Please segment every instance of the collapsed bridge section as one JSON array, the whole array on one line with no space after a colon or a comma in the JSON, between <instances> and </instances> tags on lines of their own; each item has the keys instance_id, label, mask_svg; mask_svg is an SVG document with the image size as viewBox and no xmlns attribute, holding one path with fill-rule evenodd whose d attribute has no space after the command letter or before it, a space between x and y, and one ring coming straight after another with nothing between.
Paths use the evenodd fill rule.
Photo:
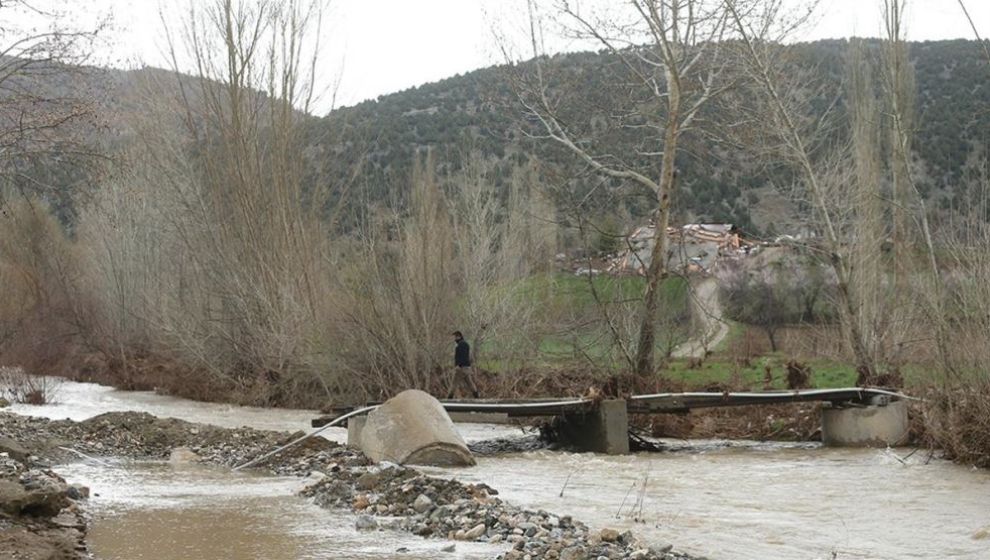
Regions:
<instances>
[{"instance_id":1,"label":"collapsed bridge section","mask_svg":"<svg viewBox=\"0 0 990 560\"><path fill-rule=\"evenodd\" d=\"M448 413L500 414L510 417L560 417L560 437L577 447L589 451L611 454L629 453L628 430L628 414L686 413L694 409L808 402L823 402L822 423L823 442L827 445L877 446L895 446L906 442L908 434L907 396L891 390L876 388L838 388L827 389L751 392L694 392L633 395L623 399L594 399L588 398L504 400L453 400L440 402ZM318 427L333 421L334 416L314 419L313 426ZM352 409L334 409L335 415L349 413Z\"/></svg>"}]
</instances>

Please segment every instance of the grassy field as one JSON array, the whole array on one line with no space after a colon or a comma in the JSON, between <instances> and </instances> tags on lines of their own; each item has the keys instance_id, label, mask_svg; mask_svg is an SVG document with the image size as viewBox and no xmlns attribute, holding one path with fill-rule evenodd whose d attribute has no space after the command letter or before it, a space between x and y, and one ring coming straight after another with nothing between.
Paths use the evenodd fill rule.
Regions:
<instances>
[{"instance_id":1,"label":"grassy field","mask_svg":"<svg viewBox=\"0 0 990 560\"><path fill-rule=\"evenodd\" d=\"M567 273L559 273L551 275L535 276L523 281L522 287L517 287L516 293L542 307L566 306L578 310L593 310L597 305L595 297L596 292L600 301L612 304L624 302L637 302L641 299L645 286L645 278L637 276L625 276L617 277L601 275L590 278ZM688 304L688 282L680 277L672 277L661 285L661 305L686 311Z\"/></svg>"},{"instance_id":2,"label":"grassy field","mask_svg":"<svg viewBox=\"0 0 990 560\"><path fill-rule=\"evenodd\" d=\"M575 320L576 328L567 328L547 336L540 342L539 353L543 361L549 364L575 358L590 358L600 362L619 359L611 337L603 327L600 320L584 324L586 319L601 317L600 305L604 304L617 315L638 313L645 284L645 278L635 276L623 277L598 276L590 279L569 274L559 274L530 284L534 301L542 302L548 314L568 315ZM667 317L689 317L689 283L682 278L669 278L661 287L660 302L661 315Z\"/></svg>"},{"instance_id":3,"label":"grassy field","mask_svg":"<svg viewBox=\"0 0 990 560\"><path fill-rule=\"evenodd\" d=\"M590 360L607 370L624 366L620 353L603 321L602 306L606 306L616 319L627 318L626 323L637 328L645 279L637 276L614 277L605 275L588 278L566 273L559 273L551 275L534 276L511 288L512 297L522 298L529 305L533 305L535 320L544 322L545 326L539 340L536 358L527 364L532 367L559 367L578 361L586 364ZM687 280L673 276L661 285L660 308L662 317L680 317L685 325L689 322L689 286ZM485 344L478 366L491 371L500 371L506 369L498 348Z\"/></svg>"},{"instance_id":4,"label":"grassy field","mask_svg":"<svg viewBox=\"0 0 990 560\"><path fill-rule=\"evenodd\" d=\"M550 318L547 330L536 343L538 348L536 357L525 362L528 367L557 369L573 364L592 365L605 376L627 368L601 318L601 301L618 317L623 313L632 318L638 313L645 280L641 277L614 277L602 275L591 279L560 272L554 275L529 278L513 289L514 297L522 297L533 305L539 317ZM785 350L743 360L735 358L732 342L745 336L763 337L763 333L740 323L730 322L728 335L700 365L686 359L671 359L659 373L662 378L691 389L713 386L760 390L765 387L766 367L770 368L772 380L768 388L786 389L786 363L795 356ZM812 369L811 386L818 388L854 387L857 375L853 365L825 358L804 358L796 358ZM670 278L662 287L661 308L665 315L679 318L675 324L686 328L690 321L689 284L684 278ZM486 347L478 366L494 372L512 369L498 357L497 348ZM924 373L921 368L909 368L903 372L909 383L923 379ZM660 332L669 332L669 326L663 325ZM658 343L658 356L665 351ZM633 321L626 326L639 327Z\"/></svg>"},{"instance_id":5,"label":"grassy field","mask_svg":"<svg viewBox=\"0 0 990 560\"><path fill-rule=\"evenodd\" d=\"M688 360L678 360L671 362L661 375L674 381L681 382L690 387L719 384L733 387L738 385L742 387L757 389L764 387L765 369L769 365L773 381L770 386L775 389L786 389L786 357L778 354L771 355L750 359L748 364L740 364L720 356L715 356L704 361L700 367L690 368ZM851 387L855 385L856 375L855 367L823 359L813 359L803 363L811 368L812 374L811 382L814 387L821 388Z\"/></svg>"}]
</instances>

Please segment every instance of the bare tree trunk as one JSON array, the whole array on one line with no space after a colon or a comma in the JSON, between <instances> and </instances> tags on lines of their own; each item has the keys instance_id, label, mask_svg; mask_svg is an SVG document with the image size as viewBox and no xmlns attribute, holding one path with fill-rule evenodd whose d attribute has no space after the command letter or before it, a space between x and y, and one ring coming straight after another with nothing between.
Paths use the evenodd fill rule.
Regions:
<instances>
[{"instance_id":1,"label":"bare tree trunk","mask_svg":"<svg viewBox=\"0 0 990 560\"><path fill-rule=\"evenodd\" d=\"M852 132L852 155L854 171L854 183L849 198L854 237L851 250L852 272L850 280L853 284L851 296L857 312L850 320L856 321L864 339L863 343L874 367L882 361L884 329L881 325L881 284L883 272L882 245L884 234L884 211L880 190L881 167L879 150L878 119L872 69L862 43L853 43L852 57L848 64L850 68L849 85L849 110Z\"/></svg>"},{"instance_id":2,"label":"bare tree trunk","mask_svg":"<svg viewBox=\"0 0 990 560\"><path fill-rule=\"evenodd\" d=\"M658 205L651 258L647 273L647 282L644 298L644 303L635 363L635 374L645 376L653 373L654 365L655 323L657 311L657 296L661 285L667 274L666 264L668 239L667 230L670 218L671 198L674 189L675 177L674 165L678 139L677 120L680 96L676 86L672 86L670 93L670 118L666 132L665 139L660 182L657 190Z\"/></svg>"}]
</instances>

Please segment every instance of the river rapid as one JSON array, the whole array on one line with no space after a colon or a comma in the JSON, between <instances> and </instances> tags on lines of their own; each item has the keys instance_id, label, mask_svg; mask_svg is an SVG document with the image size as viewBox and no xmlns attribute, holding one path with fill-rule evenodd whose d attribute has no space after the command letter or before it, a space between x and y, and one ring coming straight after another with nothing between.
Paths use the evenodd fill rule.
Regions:
<instances>
[{"instance_id":1,"label":"river rapid","mask_svg":"<svg viewBox=\"0 0 990 560\"><path fill-rule=\"evenodd\" d=\"M679 550L716 559L990 559L990 473L951 464L911 450L833 449L811 444L695 441L669 442L672 452L618 456L540 451L479 458L479 466L468 469L423 469L432 475L488 484L514 505L571 515L595 528L629 529L645 540L670 542ZM93 515L89 540L96 557L108 560L154 559L159 560L369 558L492 558L503 549L492 545L458 542L454 553L441 551L450 544L397 532L357 532L352 514L322 509L295 495L300 479L265 476L187 464L111 461L111 466L89 462L58 466L58 471L70 481L90 485L93 494L87 507ZM21 414L80 420L105 412L131 410L222 426L291 431L307 429L315 411L252 408L190 401L141 392L124 392L92 384L64 382L56 404L37 407L16 405L11 410ZM505 426L462 424L457 426L468 441L519 435L519 429ZM324 432L330 440L344 441L346 430L332 428Z\"/></svg>"}]
</instances>

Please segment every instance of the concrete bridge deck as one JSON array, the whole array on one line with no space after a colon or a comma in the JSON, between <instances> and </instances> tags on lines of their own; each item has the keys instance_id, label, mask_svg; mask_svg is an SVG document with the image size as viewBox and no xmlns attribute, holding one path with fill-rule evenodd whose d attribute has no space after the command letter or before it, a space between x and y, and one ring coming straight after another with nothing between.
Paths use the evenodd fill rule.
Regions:
<instances>
[{"instance_id":1,"label":"concrete bridge deck","mask_svg":"<svg viewBox=\"0 0 990 560\"><path fill-rule=\"evenodd\" d=\"M635 414L666 413L684 413L693 409L807 402L823 402L868 405L880 400L887 402L896 401L907 397L899 393L884 389L862 388L839 388L753 392L693 392L634 395L625 399L628 413ZM537 399L481 399L440 401L448 413L500 413L512 417L534 417L561 416L591 412L596 409L598 400L586 398L558 399L541 398ZM314 419L313 426L320 427L341 415L353 411L356 407L341 407L332 410L332 415ZM366 406L373 406L382 403L372 402Z\"/></svg>"}]
</instances>

